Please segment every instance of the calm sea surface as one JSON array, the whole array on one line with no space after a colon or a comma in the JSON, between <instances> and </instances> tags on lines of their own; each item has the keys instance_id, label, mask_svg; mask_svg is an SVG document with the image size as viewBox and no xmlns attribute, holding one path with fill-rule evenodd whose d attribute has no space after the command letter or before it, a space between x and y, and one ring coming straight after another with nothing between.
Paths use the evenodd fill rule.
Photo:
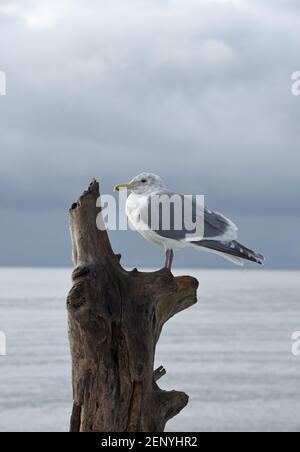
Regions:
<instances>
[{"instance_id":1,"label":"calm sea surface","mask_svg":"<svg viewBox=\"0 0 300 452\"><path fill-rule=\"evenodd\" d=\"M173 318L165 328L157 350L157 365L164 365L168 373L160 382L161 388L182 390L190 394L190 402L187 408L168 425L168 431L300 431L300 357L294 357L291 352L293 332L300 331L300 272L185 270L180 270L176 274L189 274L198 278L200 282L198 305ZM72 400L69 351L68 347L65 299L70 286L70 269L0 269L0 329L6 333L8 355L0 358L0 431L67 431Z\"/></svg>"}]
</instances>

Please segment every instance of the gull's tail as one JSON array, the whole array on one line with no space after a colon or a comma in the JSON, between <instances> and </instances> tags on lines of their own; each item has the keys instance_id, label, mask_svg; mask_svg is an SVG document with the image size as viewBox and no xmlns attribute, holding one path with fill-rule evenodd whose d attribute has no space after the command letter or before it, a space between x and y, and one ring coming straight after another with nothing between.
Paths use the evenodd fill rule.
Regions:
<instances>
[{"instance_id":1,"label":"gull's tail","mask_svg":"<svg viewBox=\"0 0 300 452\"><path fill-rule=\"evenodd\" d=\"M264 256L249 249L236 241L226 242L222 242L211 240L202 240L198 242L192 242L193 246L198 248L198 250L200 246L208 251L214 252L221 255L225 258L230 260L238 265L243 265L243 260L246 260L254 262L260 265L263 265L265 260Z\"/></svg>"}]
</instances>

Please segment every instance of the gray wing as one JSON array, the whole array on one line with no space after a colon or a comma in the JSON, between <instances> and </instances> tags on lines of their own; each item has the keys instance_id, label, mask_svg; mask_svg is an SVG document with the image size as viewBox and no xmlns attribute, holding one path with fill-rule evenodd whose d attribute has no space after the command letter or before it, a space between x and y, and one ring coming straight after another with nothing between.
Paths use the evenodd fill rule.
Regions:
<instances>
[{"instance_id":1,"label":"gray wing","mask_svg":"<svg viewBox=\"0 0 300 452\"><path fill-rule=\"evenodd\" d=\"M141 212L142 219L148 226L152 230L162 237L178 241L192 241L191 236L197 234L197 229L195 225L193 229L191 224L198 225L201 223L201 238L205 239L225 241L233 240L237 238L237 227L229 220L219 213L213 212L202 206L199 207L199 203L196 197L187 197L168 191L161 191L153 195L148 196L148 201L147 206ZM163 208L164 204L158 201L166 199L175 202L170 202L168 210ZM186 223L186 214L190 218L191 222ZM180 202L181 204L181 209L177 209Z\"/></svg>"},{"instance_id":2,"label":"gray wing","mask_svg":"<svg viewBox=\"0 0 300 452\"><path fill-rule=\"evenodd\" d=\"M205 230L204 239L208 239L225 241L229 241L237 239L237 235L238 229L236 225L232 221L228 219L223 215L219 213L211 211L205 208Z\"/></svg>"}]
</instances>

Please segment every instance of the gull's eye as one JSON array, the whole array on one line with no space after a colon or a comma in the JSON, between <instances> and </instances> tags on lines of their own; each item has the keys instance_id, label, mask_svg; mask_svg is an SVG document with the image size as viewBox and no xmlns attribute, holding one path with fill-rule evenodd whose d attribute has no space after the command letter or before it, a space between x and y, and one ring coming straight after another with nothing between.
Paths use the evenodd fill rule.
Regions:
<instances>
[{"instance_id":1,"label":"gull's eye","mask_svg":"<svg viewBox=\"0 0 300 452\"><path fill-rule=\"evenodd\" d=\"M142 183L146 183L148 181L146 179L142 179L141 181Z\"/></svg>"}]
</instances>

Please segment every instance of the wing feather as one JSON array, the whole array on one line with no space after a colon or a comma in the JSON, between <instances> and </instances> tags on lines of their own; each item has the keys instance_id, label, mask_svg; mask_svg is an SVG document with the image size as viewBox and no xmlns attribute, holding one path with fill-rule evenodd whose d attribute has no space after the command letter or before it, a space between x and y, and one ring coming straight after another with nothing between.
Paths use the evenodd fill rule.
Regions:
<instances>
[{"instance_id":1,"label":"wing feather","mask_svg":"<svg viewBox=\"0 0 300 452\"><path fill-rule=\"evenodd\" d=\"M205 239L220 241L229 241L237 239L237 233L238 229L234 223L223 215L219 213L211 211L201 205L196 197L187 197L168 191L161 191L149 196L147 204L141 209L141 220L152 230L160 236L171 240L189 242ZM181 200L182 206L182 210L176 213L172 205L168 213L170 221L166 228L166 226L163 220L163 214L161 205L154 213L153 205L157 206L157 198L154 203L153 197L159 198L165 196L171 201L174 197ZM199 228L192 230L185 226L184 210L187 209L192 213L192 220ZM201 236L195 235L200 230L202 231ZM180 228L178 228L178 220L180 224ZM181 214L182 218L178 218Z\"/></svg>"}]
</instances>

